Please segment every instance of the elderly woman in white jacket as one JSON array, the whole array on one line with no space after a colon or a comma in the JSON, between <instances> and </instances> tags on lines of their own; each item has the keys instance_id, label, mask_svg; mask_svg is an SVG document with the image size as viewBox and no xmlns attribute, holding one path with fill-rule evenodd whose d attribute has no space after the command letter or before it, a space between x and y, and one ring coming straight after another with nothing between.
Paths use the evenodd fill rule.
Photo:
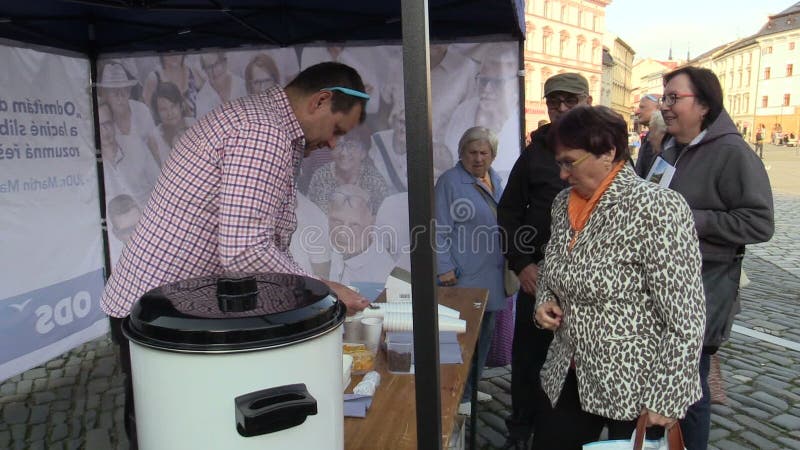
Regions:
<instances>
[{"instance_id":1,"label":"elderly woman in white jacket","mask_svg":"<svg viewBox=\"0 0 800 450\"><path fill-rule=\"evenodd\" d=\"M583 444L597 440L603 427L608 426L610 439L629 439L640 414L647 414L648 424L671 427L701 395L698 367L705 320L704 298L700 271L701 259L691 211L681 195L638 178L629 163L626 126L622 117L605 107L575 107L556 124L551 136L561 176L572 186L558 194L552 208L552 231L538 285L534 319L538 326L556 332L541 373L542 385L547 396L537 407L533 448L580 449Z\"/></svg>"}]
</instances>

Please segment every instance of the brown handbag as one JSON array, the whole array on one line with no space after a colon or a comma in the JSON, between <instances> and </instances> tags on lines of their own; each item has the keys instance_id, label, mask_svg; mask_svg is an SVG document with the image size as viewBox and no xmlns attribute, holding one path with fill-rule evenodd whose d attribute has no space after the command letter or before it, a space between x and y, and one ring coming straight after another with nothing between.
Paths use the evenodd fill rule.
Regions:
<instances>
[{"instance_id":1,"label":"brown handbag","mask_svg":"<svg viewBox=\"0 0 800 450\"><path fill-rule=\"evenodd\" d=\"M680 424L676 422L669 429L665 429L665 435L669 450L685 450ZM642 450L645 436L645 427L647 420L647 413L642 413L637 421L634 445L634 450Z\"/></svg>"}]
</instances>

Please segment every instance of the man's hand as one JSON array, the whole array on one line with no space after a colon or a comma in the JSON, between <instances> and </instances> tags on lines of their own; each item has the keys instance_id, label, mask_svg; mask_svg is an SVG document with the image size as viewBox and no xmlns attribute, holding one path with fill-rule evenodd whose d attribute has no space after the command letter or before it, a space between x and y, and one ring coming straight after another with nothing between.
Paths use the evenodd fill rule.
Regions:
<instances>
[{"instance_id":1,"label":"man's hand","mask_svg":"<svg viewBox=\"0 0 800 450\"><path fill-rule=\"evenodd\" d=\"M439 281L442 286L453 286L457 284L457 279L455 275L455 271L451 270L451 271L445 273L438 276Z\"/></svg>"},{"instance_id":2,"label":"man's hand","mask_svg":"<svg viewBox=\"0 0 800 450\"><path fill-rule=\"evenodd\" d=\"M521 287L525 293L529 295L534 296L536 291L538 279L538 265L531 263L523 268L523 270L518 274L518 278L520 282Z\"/></svg>"},{"instance_id":3,"label":"man's hand","mask_svg":"<svg viewBox=\"0 0 800 450\"><path fill-rule=\"evenodd\" d=\"M554 301L549 301L542 304L536 309L534 317L535 322L539 325L540 328L554 331L561 325L563 314L563 312L559 305Z\"/></svg>"},{"instance_id":4,"label":"man's hand","mask_svg":"<svg viewBox=\"0 0 800 450\"><path fill-rule=\"evenodd\" d=\"M364 309L369 305L369 301L358 293L350 289L346 286L340 283L328 280L321 280L335 293L339 300L343 302L346 306L348 315L352 315Z\"/></svg>"}]
</instances>

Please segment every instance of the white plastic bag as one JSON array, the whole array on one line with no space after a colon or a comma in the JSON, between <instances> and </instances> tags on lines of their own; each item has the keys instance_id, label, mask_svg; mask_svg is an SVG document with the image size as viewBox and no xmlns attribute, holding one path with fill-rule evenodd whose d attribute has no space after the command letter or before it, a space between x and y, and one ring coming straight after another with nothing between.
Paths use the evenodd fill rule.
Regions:
<instances>
[{"instance_id":1,"label":"white plastic bag","mask_svg":"<svg viewBox=\"0 0 800 450\"><path fill-rule=\"evenodd\" d=\"M597 441L583 445L583 450L634 450L635 431L630 440L615 440ZM644 440L642 450L667 450L669 449L666 437L659 440Z\"/></svg>"},{"instance_id":2,"label":"white plastic bag","mask_svg":"<svg viewBox=\"0 0 800 450\"><path fill-rule=\"evenodd\" d=\"M637 428L633 433L630 440L617 440L597 441L583 445L583 450L686 450L683 443L682 435L679 424L675 423L665 434L660 440L644 440L645 432L646 414L642 414L637 421ZM637 440L643 444L637 447Z\"/></svg>"}]
</instances>

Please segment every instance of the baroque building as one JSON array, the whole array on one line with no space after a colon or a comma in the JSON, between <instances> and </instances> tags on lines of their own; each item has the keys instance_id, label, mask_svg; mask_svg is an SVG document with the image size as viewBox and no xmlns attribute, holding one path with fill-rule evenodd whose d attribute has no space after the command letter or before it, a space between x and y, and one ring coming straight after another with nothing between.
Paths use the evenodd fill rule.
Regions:
<instances>
[{"instance_id":1,"label":"baroque building","mask_svg":"<svg viewBox=\"0 0 800 450\"><path fill-rule=\"evenodd\" d=\"M800 2L781 12L770 16L766 24L757 32L751 36L719 46L689 61L689 65L709 68L718 76L723 90L725 107L745 138L752 142L755 135L754 130L763 126L766 130L765 140L776 142L782 134L794 133L796 137L800 131L800 76L797 72L800 51L797 47L800 42Z\"/></svg>"},{"instance_id":2,"label":"baroque building","mask_svg":"<svg viewBox=\"0 0 800 450\"><path fill-rule=\"evenodd\" d=\"M611 99L609 107L621 115L622 115L628 125L628 129L631 130L633 126L633 115L634 109L631 105L632 93L632 71L635 52L627 43L617 36L605 34L605 45L609 49L610 55L613 60L613 67L611 71L612 76L610 81L611 85Z\"/></svg>"},{"instance_id":3,"label":"baroque building","mask_svg":"<svg viewBox=\"0 0 800 450\"><path fill-rule=\"evenodd\" d=\"M525 83L525 119L527 132L533 131L541 119L549 120L543 96L544 83L547 78L558 73L577 72L585 76L589 82L590 93L599 105L601 94L603 36L605 32L605 7L612 1L608 0L526 0L525 5L526 27L526 37L524 45Z\"/></svg>"}]
</instances>

